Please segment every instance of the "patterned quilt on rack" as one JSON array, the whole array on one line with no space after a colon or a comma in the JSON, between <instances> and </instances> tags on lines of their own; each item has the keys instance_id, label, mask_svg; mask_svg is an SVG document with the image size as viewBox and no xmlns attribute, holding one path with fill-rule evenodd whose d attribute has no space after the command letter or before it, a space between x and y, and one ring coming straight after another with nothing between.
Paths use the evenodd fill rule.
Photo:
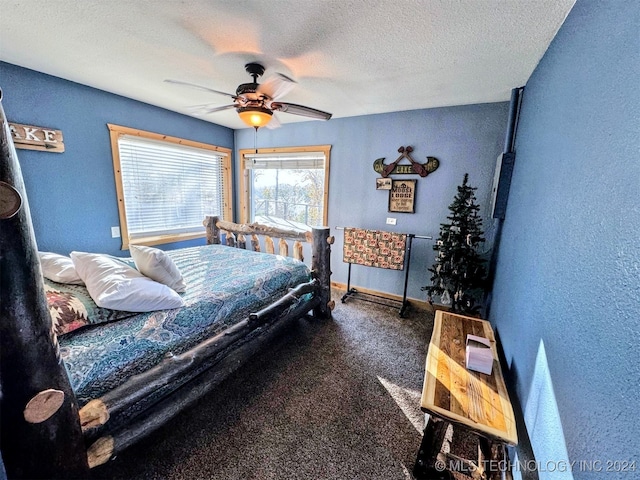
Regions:
<instances>
[{"instance_id":1,"label":"patterned quilt on rack","mask_svg":"<svg viewBox=\"0 0 640 480\"><path fill-rule=\"evenodd\" d=\"M343 262L350 263L373 267L399 270L403 270L405 257L407 234L375 230L369 230L354 228L344 228Z\"/></svg>"},{"instance_id":2,"label":"patterned quilt on rack","mask_svg":"<svg viewBox=\"0 0 640 480\"><path fill-rule=\"evenodd\" d=\"M80 406L118 386L131 376L145 371L157 364L169 353L178 355L245 318L251 313L261 309L286 293L292 287L310 280L309 268L301 262L288 258L218 245L206 245L167 252L181 272L187 284L187 290L182 296L187 306L181 308L138 314L99 325L92 325L72 332L59 338L61 357L66 367ZM49 282L61 288L67 286ZM85 287L72 286L76 289Z\"/></svg>"}]
</instances>

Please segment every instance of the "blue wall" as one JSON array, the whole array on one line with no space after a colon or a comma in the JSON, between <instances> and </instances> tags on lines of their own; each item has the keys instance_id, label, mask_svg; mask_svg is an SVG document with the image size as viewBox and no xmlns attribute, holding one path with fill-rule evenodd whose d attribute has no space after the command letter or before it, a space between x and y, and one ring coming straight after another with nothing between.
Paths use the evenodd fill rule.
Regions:
<instances>
[{"instance_id":1,"label":"blue wall","mask_svg":"<svg viewBox=\"0 0 640 480\"><path fill-rule=\"evenodd\" d=\"M499 331L508 360L517 375L517 389L538 460L554 460L548 448L565 438L570 461L610 461L635 459L640 469L640 432L637 412L640 392L640 97L637 86L640 76L640 4L635 0L600 1L579 0L526 85L516 143L516 160L500 248L490 316ZM546 382L552 387L546 396L557 401L557 412L536 390ZM603 478L603 472L588 472L576 467L573 472L574 478ZM606 478L638 478L636 474L608 474ZM547 422L557 414L560 420L554 426Z\"/></svg>"},{"instance_id":2,"label":"blue wall","mask_svg":"<svg viewBox=\"0 0 640 480\"><path fill-rule=\"evenodd\" d=\"M502 150L508 114L508 103L494 103L402 112L290 124L274 130L262 129L258 132L257 148L328 144L332 146L331 153L328 222L336 239L332 252L332 281L347 284L347 266L342 261L343 232L334 230L337 225L402 232L438 237L440 223L446 221L450 205L464 176L468 171L470 185L478 187L476 194L489 240L484 247L487 253L492 244L493 221L489 217L489 203L496 158ZM373 169L374 160L383 156L389 164L397 159L399 146L410 146L415 149L411 156L417 161L425 162L428 155L440 159L440 167L424 179L415 174L401 177L417 179L416 213L388 213L388 192L375 189L375 179L380 176ZM395 294L402 296L404 277L402 272L355 266L352 270L352 285ZM434 262L433 241L416 239L413 244L408 296L425 300L425 293L419 289L430 281L427 269ZM254 130L236 130L236 149L254 148ZM397 226L386 225L386 217L397 218Z\"/></svg>"},{"instance_id":3,"label":"blue wall","mask_svg":"<svg viewBox=\"0 0 640 480\"><path fill-rule=\"evenodd\" d=\"M478 188L476 194L482 208L488 240L484 248L487 254L492 245L492 221L488 215L491 184L496 157L501 152L508 111L507 102L422 110L290 124L275 130L262 129L258 134L258 147L331 144L329 226L352 226L384 229L437 237L440 223L446 220L448 208L465 173L470 173L470 183ZM9 121L59 129L63 132L66 151L61 154L24 150L18 152L28 194L39 249L67 254L73 249L123 255L120 239L111 239L111 227L119 225L109 134L106 124L112 123L238 149L255 147L253 129L235 131L119 96L13 65L0 62L0 86L4 91L3 105ZM386 156L388 162L397 159L399 146L414 146L413 158L424 161L426 156L436 156L441 162L439 169L424 179L414 174L406 178L418 178L415 214L387 213L388 192L375 190L376 175L372 166L375 159ZM404 277L400 272L354 266L352 281L354 285L401 295ZM408 297L425 299L419 288L428 282L427 269L433 262L432 240L415 240L412 258ZM334 281L347 283L346 264L342 263L342 234L334 231L336 238L332 257ZM396 227L385 225L386 217L398 218ZM199 242L184 242L177 246L187 246Z\"/></svg>"},{"instance_id":4,"label":"blue wall","mask_svg":"<svg viewBox=\"0 0 640 480\"><path fill-rule=\"evenodd\" d=\"M23 174L39 250L67 254L72 250L110 253L116 255L129 255L121 250L121 239L111 239L111 226L119 226L119 220L109 134L106 124L110 123L227 147L233 149L233 130L75 83L9 64L0 62L0 86L3 91L3 106L9 122L47 127L62 130L66 150L62 154L27 150L17 150ZM183 242L178 246L187 246L204 241ZM175 244L162 247L173 248Z\"/></svg>"}]
</instances>

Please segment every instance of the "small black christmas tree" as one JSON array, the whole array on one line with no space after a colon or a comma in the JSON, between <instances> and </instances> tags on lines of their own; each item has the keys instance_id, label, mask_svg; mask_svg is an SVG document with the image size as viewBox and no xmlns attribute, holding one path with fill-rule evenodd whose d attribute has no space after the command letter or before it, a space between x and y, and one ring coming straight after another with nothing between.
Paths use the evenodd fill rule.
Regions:
<instances>
[{"instance_id":1,"label":"small black christmas tree","mask_svg":"<svg viewBox=\"0 0 640 480\"><path fill-rule=\"evenodd\" d=\"M446 217L451 223L441 223L439 238L432 248L437 252L434 265L427 270L432 273L430 286L422 287L428 294L428 300L431 304L433 295L440 295L442 304L451 304L452 311L468 314L478 314L479 307L476 303L484 285L485 275L484 261L477 252L478 245L485 240L482 229L482 220L478 215L479 207L476 203L475 188L468 185L468 174L465 174L462 185L457 187L458 192L449 208L452 214Z\"/></svg>"}]
</instances>

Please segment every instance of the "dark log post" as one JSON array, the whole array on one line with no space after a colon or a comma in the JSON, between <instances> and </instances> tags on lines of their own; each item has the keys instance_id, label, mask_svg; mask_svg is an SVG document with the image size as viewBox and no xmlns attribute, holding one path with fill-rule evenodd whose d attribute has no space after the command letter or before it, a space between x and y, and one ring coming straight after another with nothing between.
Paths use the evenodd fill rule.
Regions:
<instances>
[{"instance_id":1,"label":"dark log post","mask_svg":"<svg viewBox=\"0 0 640 480\"><path fill-rule=\"evenodd\" d=\"M207 216L203 223L206 229L206 234L207 244L220 244L220 230L217 225L219 217L215 216Z\"/></svg>"},{"instance_id":2,"label":"dark log post","mask_svg":"<svg viewBox=\"0 0 640 480\"><path fill-rule=\"evenodd\" d=\"M299 285L293 289L279 300L259 311L250 314L249 319L251 323L262 322L276 317L280 315L303 295L315 291L317 288L318 280L314 278L311 282ZM315 306L309 306L307 312L311 310Z\"/></svg>"},{"instance_id":3,"label":"dark log post","mask_svg":"<svg viewBox=\"0 0 640 480\"><path fill-rule=\"evenodd\" d=\"M447 467L449 466L445 452L449 452L451 443L453 438L453 428L451 424L431 416L428 420L423 433L423 437L414 467L413 472L414 477L419 480L427 479L450 480L452 476ZM439 463L436 469L436 462Z\"/></svg>"},{"instance_id":4,"label":"dark log post","mask_svg":"<svg viewBox=\"0 0 640 480\"><path fill-rule=\"evenodd\" d=\"M89 472L78 414L78 405L70 385L65 368L61 362L44 291L41 270L22 175L4 111L0 103L0 118L2 122L0 137L1 156L0 161L0 205L14 204L18 209L13 215L15 208L1 209L0 220L0 375L2 382L0 433L0 446L8 478L87 478ZM52 405L46 405L49 398L55 400ZM21 208L15 200L21 198Z\"/></svg>"},{"instance_id":5,"label":"dark log post","mask_svg":"<svg viewBox=\"0 0 640 480\"><path fill-rule=\"evenodd\" d=\"M312 251L312 272L314 277L318 279L319 283L318 295L320 300L319 304L314 310L314 316L322 318L329 318L334 304L331 301L331 271L330 260L331 246L334 238L329 236L330 230L328 227L314 227L312 231L313 240Z\"/></svg>"}]
</instances>

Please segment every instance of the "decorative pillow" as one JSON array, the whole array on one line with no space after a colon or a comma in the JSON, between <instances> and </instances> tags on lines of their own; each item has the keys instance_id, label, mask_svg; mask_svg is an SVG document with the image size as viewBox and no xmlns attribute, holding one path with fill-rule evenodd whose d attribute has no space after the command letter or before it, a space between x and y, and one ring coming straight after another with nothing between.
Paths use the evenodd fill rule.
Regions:
<instances>
[{"instance_id":1,"label":"decorative pillow","mask_svg":"<svg viewBox=\"0 0 640 480\"><path fill-rule=\"evenodd\" d=\"M130 252L137 269L146 276L171 288L177 292L181 293L186 291L186 284L182 275L172 259L162 250L156 248L144 246L130 245Z\"/></svg>"},{"instance_id":2,"label":"decorative pillow","mask_svg":"<svg viewBox=\"0 0 640 480\"><path fill-rule=\"evenodd\" d=\"M87 311L80 299L71 293L59 290L45 283L45 291L55 331L59 336L90 324Z\"/></svg>"},{"instance_id":3,"label":"decorative pillow","mask_svg":"<svg viewBox=\"0 0 640 480\"><path fill-rule=\"evenodd\" d=\"M80 252L71 252L71 257L79 275L85 283L90 295L99 307L132 312L144 312L176 308L183 306L185 302L176 292L165 285L154 281L120 261L105 255Z\"/></svg>"},{"instance_id":4,"label":"decorative pillow","mask_svg":"<svg viewBox=\"0 0 640 480\"><path fill-rule=\"evenodd\" d=\"M44 277L55 282L71 284L84 285L84 283L78 274L71 258L58 254L50 252L38 252L41 266Z\"/></svg>"},{"instance_id":5,"label":"decorative pillow","mask_svg":"<svg viewBox=\"0 0 640 480\"><path fill-rule=\"evenodd\" d=\"M66 334L84 326L132 317L135 313L107 309L98 307L93 300L84 286L57 283L45 278L44 285L50 313L53 321L56 334L60 336Z\"/></svg>"}]
</instances>

